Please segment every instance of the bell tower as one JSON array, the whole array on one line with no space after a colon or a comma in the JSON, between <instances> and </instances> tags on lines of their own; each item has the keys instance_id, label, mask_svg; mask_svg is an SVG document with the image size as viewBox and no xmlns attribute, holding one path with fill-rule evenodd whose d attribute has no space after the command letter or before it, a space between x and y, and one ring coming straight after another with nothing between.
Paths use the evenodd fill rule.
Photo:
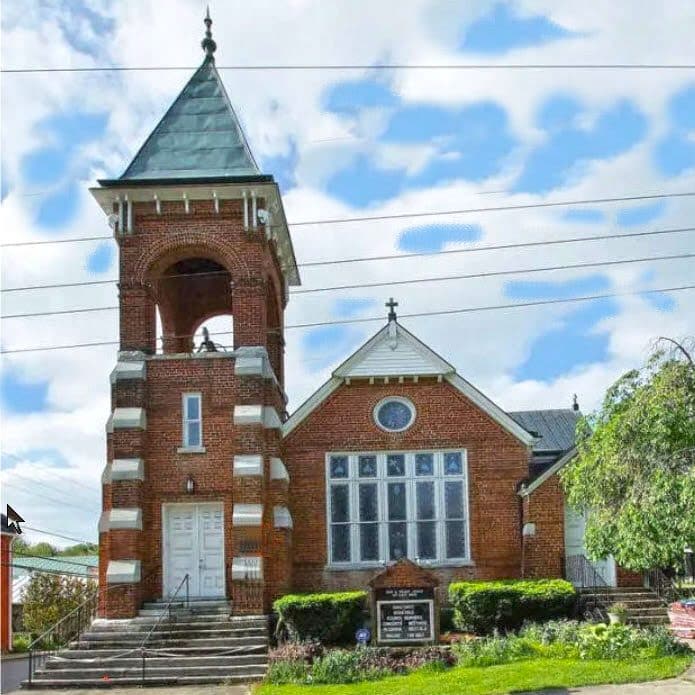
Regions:
<instances>
[{"instance_id":1,"label":"bell tower","mask_svg":"<svg viewBox=\"0 0 695 695\"><path fill-rule=\"evenodd\" d=\"M192 598L230 598L233 612L266 613L271 599L289 588L292 519L287 508L288 475L280 456L281 425L286 417L283 322L289 287L300 282L279 189L272 176L260 172L216 67L209 11L205 19L204 59L120 178L100 181L91 191L109 219L119 248L120 347L111 379L111 414L107 423L107 463L103 475L103 509L99 525L100 551L101 616L113 618L135 616L143 601L169 597L186 578ZM225 329L209 336L204 323L217 316L226 316Z\"/></svg>"}]
</instances>

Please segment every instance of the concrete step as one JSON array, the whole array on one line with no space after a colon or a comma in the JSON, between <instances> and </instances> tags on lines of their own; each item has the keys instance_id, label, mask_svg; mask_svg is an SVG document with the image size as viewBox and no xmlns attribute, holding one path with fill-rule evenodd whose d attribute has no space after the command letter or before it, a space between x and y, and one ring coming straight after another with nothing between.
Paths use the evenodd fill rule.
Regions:
<instances>
[{"instance_id":1,"label":"concrete step","mask_svg":"<svg viewBox=\"0 0 695 695\"><path fill-rule=\"evenodd\" d=\"M91 649L67 649L60 652L61 658L78 660L111 657L122 655L124 651L128 651L128 649L111 649L93 648ZM220 652L226 652L227 650L216 647L172 647L167 644L166 649L167 654L174 654L186 658L190 657L194 658L202 656L218 656ZM238 647L230 647L229 650L240 650L237 652L233 652L243 655L255 655L267 653L267 643L255 645L245 645Z\"/></svg>"},{"instance_id":2,"label":"concrete step","mask_svg":"<svg viewBox=\"0 0 695 695\"><path fill-rule=\"evenodd\" d=\"M151 686L199 685L221 683L229 684L257 682L263 679L265 675L265 668L243 674L225 675L177 675L158 676L146 675L144 685ZM55 678L50 674L41 674L34 677L31 687L26 680L22 684L23 688L59 689L74 688L101 688L115 686L139 686L143 684L141 677L135 677L131 676L105 679L101 677L88 679Z\"/></svg>"},{"instance_id":3,"label":"concrete step","mask_svg":"<svg viewBox=\"0 0 695 695\"><path fill-rule=\"evenodd\" d=\"M216 608L221 607L231 609L231 602L226 599L201 599L191 598L188 603L189 606L194 607L212 607ZM142 608L159 608L169 605L169 601L164 599L160 599L153 601L147 601L142 604ZM177 608L186 606L186 602L183 599L179 600L177 599L170 604L172 608Z\"/></svg>"},{"instance_id":4,"label":"concrete step","mask_svg":"<svg viewBox=\"0 0 695 695\"><path fill-rule=\"evenodd\" d=\"M207 666L215 667L253 665L265 666L268 662L268 656L266 652L260 651L254 654L246 652L228 655L212 654L187 657L183 659L179 656L165 655L167 656L146 656L146 663L159 667L171 667L176 668L184 666L200 667ZM73 669L99 669L115 667L124 668L136 667L141 668L142 660L140 655L132 655L127 657L69 658L61 657L60 659L50 658L40 669L61 671Z\"/></svg>"},{"instance_id":5,"label":"concrete step","mask_svg":"<svg viewBox=\"0 0 695 695\"><path fill-rule=\"evenodd\" d=\"M652 615L648 616L629 616L625 619L627 623L633 625L656 625L669 624L669 619L667 615L661 616Z\"/></svg>"},{"instance_id":6,"label":"concrete step","mask_svg":"<svg viewBox=\"0 0 695 695\"><path fill-rule=\"evenodd\" d=\"M268 622L267 618L255 616L237 616L221 614L203 615L198 615L194 614L184 616L180 615L171 617L179 624L186 622L187 624L208 622L223 623L233 623L240 626L267 626ZM159 613L156 615L143 616L139 615L126 621L106 620L101 619L95 622L95 624L103 625L136 624L147 624L151 626L157 622L162 615ZM168 622L168 618L164 618L161 622Z\"/></svg>"},{"instance_id":7,"label":"concrete step","mask_svg":"<svg viewBox=\"0 0 695 695\"><path fill-rule=\"evenodd\" d=\"M646 587L640 586L634 587L587 587L578 589L580 593L591 593L599 591L610 594L621 593L630 593L651 592L651 590Z\"/></svg>"},{"instance_id":8,"label":"concrete step","mask_svg":"<svg viewBox=\"0 0 695 695\"><path fill-rule=\"evenodd\" d=\"M90 641L111 640L142 641L150 633L150 639L180 638L184 636L191 638L218 636L216 637L267 637L267 628L236 628L226 624L224 628L210 627L206 624L199 624L194 628L181 627L167 624L158 626L153 630L129 630L125 631L107 630L91 630L83 634L81 639Z\"/></svg>"},{"instance_id":9,"label":"concrete step","mask_svg":"<svg viewBox=\"0 0 695 695\"><path fill-rule=\"evenodd\" d=\"M229 648L237 646L252 646L267 645L267 641L254 637L238 637L179 639L156 639L152 637L148 642L149 648L176 647L206 647ZM68 645L72 649L131 649L139 646L142 640L96 640L90 641L81 639Z\"/></svg>"},{"instance_id":10,"label":"concrete step","mask_svg":"<svg viewBox=\"0 0 695 695\"><path fill-rule=\"evenodd\" d=\"M650 607L628 608L627 614L628 616L637 615L653 615L668 616L667 608L663 604L658 606Z\"/></svg>"},{"instance_id":11,"label":"concrete step","mask_svg":"<svg viewBox=\"0 0 695 695\"><path fill-rule=\"evenodd\" d=\"M152 665L146 662L145 667L145 675L152 677L194 676L198 675L217 676L220 680L230 675L245 675L251 672L256 672L264 668L263 664L255 665L196 666L191 666L187 664L174 667L164 667ZM52 678L68 679L78 681L100 678L105 674L112 678L142 675L142 662L139 664L126 667L110 664L89 668L69 668L57 670L42 670L36 675L42 675L46 673Z\"/></svg>"},{"instance_id":12,"label":"concrete step","mask_svg":"<svg viewBox=\"0 0 695 695\"><path fill-rule=\"evenodd\" d=\"M257 654L242 654L226 656L213 655L209 656L189 657L183 662L181 658L173 657L146 656L146 669L154 668L209 667L267 666L268 656L264 653ZM41 671L62 671L81 670L88 671L96 669L106 669L110 672L115 669L137 668L142 669L142 659L139 655L134 657L92 659L49 659Z\"/></svg>"}]
</instances>

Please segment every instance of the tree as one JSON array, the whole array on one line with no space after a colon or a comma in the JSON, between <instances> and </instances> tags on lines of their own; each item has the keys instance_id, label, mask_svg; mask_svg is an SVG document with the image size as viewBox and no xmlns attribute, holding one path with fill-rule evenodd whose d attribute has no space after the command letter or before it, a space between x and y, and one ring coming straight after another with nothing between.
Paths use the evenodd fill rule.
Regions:
<instances>
[{"instance_id":1,"label":"tree","mask_svg":"<svg viewBox=\"0 0 695 695\"><path fill-rule=\"evenodd\" d=\"M673 570L682 564L684 547L695 547L695 367L689 351L682 345L670 339L661 339L643 368L626 373L609 388L599 411L579 421L577 428L578 456L560 473L569 505L588 514L585 538L585 545L590 558L597 559L612 554L620 566L637 571L658 568ZM666 342L675 347L665 348Z\"/></svg>"},{"instance_id":2,"label":"tree","mask_svg":"<svg viewBox=\"0 0 695 695\"><path fill-rule=\"evenodd\" d=\"M32 578L24 591L23 597L24 601L23 617L24 627L36 637L40 635L96 593L97 586L93 580L72 576L67 576L45 573L37 573ZM60 637L68 638L72 635L66 633Z\"/></svg>"}]
</instances>

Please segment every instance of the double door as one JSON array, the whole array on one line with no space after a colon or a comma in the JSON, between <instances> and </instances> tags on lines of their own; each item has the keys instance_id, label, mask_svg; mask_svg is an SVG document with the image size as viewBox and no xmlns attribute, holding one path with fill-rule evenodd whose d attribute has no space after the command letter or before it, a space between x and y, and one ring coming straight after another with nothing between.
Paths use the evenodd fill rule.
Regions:
<instances>
[{"instance_id":1,"label":"double door","mask_svg":"<svg viewBox=\"0 0 695 695\"><path fill-rule=\"evenodd\" d=\"M187 573L189 576L189 591L191 597L214 598L225 596L224 573L224 523L222 503L202 503L200 504L169 504L163 506L164 550L163 567L164 596L169 597L174 593Z\"/></svg>"}]
</instances>

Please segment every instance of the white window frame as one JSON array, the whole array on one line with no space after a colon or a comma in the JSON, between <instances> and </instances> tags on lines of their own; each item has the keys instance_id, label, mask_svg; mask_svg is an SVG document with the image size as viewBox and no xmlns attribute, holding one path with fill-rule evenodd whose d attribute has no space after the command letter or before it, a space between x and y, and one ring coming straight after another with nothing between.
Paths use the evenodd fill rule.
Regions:
<instances>
[{"instance_id":1,"label":"white window frame","mask_svg":"<svg viewBox=\"0 0 695 695\"><path fill-rule=\"evenodd\" d=\"M388 482L406 481L406 518L408 551L407 556L425 566L457 566L472 565L470 538L470 516L468 466L467 450L462 448L447 449L432 449L388 451L328 452L325 457L326 525L327 566L332 569L356 569L382 566L390 561L389 556L387 500ZM377 482L379 538L379 561L360 561L359 530L362 523L359 519L359 483ZM434 481L437 559L417 559L416 485L418 481ZM446 552L445 481L463 481L463 503L465 534L465 557L447 559ZM332 555L331 488L335 484L348 484L349 498L350 556L350 561L333 561ZM432 454L434 458L434 476L415 476L415 454ZM373 478L360 478L358 474L358 460L360 456L375 456L377 461L377 476ZM386 464L388 455L403 454L405 458L405 476L387 476ZM460 453L462 458L462 475L444 475L444 456L449 453ZM331 478L330 471L331 457L343 456L348 458L348 476L344 478Z\"/></svg>"},{"instance_id":2,"label":"white window frame","mask_svg":"<svg viewBox=\"0 0 695 695\"><path fill-rule=\"evenodd\" d=\"M182 446L178 449L179 453L191 452L198 453L204 453L205 449L203 445L203 425L202 402L202 396L201 392L184 392L182 395ZM199 423L200 441L196 444L191 444L188 440L188 423L195 422ZM187 400L192 397L197 397L198 401L198 409L199 417L196 419L187 418Z\"/></svg>"}]
</instances>

